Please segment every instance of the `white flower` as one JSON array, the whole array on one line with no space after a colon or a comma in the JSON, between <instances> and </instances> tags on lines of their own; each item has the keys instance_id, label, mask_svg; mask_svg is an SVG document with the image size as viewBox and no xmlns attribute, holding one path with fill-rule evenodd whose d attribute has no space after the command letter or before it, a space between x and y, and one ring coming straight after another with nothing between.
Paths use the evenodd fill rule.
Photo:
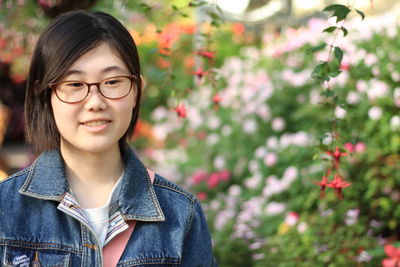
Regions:
<instances>
[{"instance_id":1,"label":"white flower","mask_svg":"<svg viewBox=\"0 0 400 267\"><path fill-rule=\"evenodd\" d=\"M269 137L266 142L267 148L272 149L277 149L278 147L278 139L275 137Z\"/></svg>"},{"instance_id":2,"label":"white flower","mask_svg":"<svg viewBox=\"0 0 400 267\"><path fill-rule=\"evenodd\" d=\"M264 164L267 166L271 166L275 165L276 161L277 163L278 157L276 153L267 153L264 158Z\"/></svg>"},{"instance_id":3,"label":"white flower","mask_svg":"<svg viewBox=\"0 0 400 267\"><path fill-rule=\"evenodd\" d=\"M392 117L390 121L390 126L391 130L395 132L395 131L399 131L400 129L400 116L396 115Z\"/></svg>"},{"instance_id":4,"label":"white flower","mask_svg":"<svg viewBox=\"0 0 400 267\"><path fill-rule=\"evenodd\" d=\"M252 177L245 179L244 183L246 187L250 189L254 189L258 187L260 184L262 180L262 175L258 173L255 173Z\"/></svg>"},{"instance_id":5,"label":"white flower","mask_svg":"<svg viewBox=\"0 0 400 267\"><path fill-rule=\"evenodd\" d=\"M346 225L353 225L357 222L359 214L359 209L351 209L347 211L344 220Z\"/></svg>"},{"instance_id":6,"label":"white flower","mask_svg":"<svg viewBox=\"0 0 400 267\"><path fill-rule=\"evenodd\" d=\"M337 106L335 110L335 117L341 119L343 119L346 115L347 111L339 106Z\"/></svg>"},{"instance_id":7,"label":"white flower","mask_svg":"<svg viewBox=\"0 0 400 267\"><path fill-rule=\"evenodd\" d=\"M214 167L219 170L223 169L225 166L225 158L223 156L219 155L220 156L215 157L214 162Z\"/></svg>"},{"instance_id":8,"label":"white flower","mask_svg":"<svg viewBox=\"0 0 400 267\"><path fill-rule=\"evenodd\" d=\"M234 185L230 186L228 190L228 194L233 197L238 197L241 193L242 190L240 186L238 185Z\"/></svg>"},{"instance_id":9,"label":"white flower","mask_svg":"<svg viewBox=\"0 0 400 267\"><path fill-rule=\"evenodd\" d=\"M216 116L211 116L211 117L208 121L207 126L208 124L209 129L215 130L215 129L219 128L219 127L221 123L221 119Z\"/></svg>"},{"instance_id":10,"label":"white flower","mask_svg":"<svg viewBox=\"0 0 400 267\"><path fill-rule=\"evenodd\" d=\"M258 161L257 161L253 159L249 162L249 169L252 173L258 170L259 170L259 165Z\"/></svg>"},{"instance_id":11,"label":"white flower","mask_svg":"<svg viewBox=\"0 0 400 267\"><path fill-rule=\"evenodd\" d=\"M297 227L298 232L300 233L304 233L308 228L308 227L307 223L303 222L300 222L298 226Z\"/></svg>"},{"instance_id":12,"label":"white flower","mask_svg":"<svg viewBox=\"0 0 400 267\"><path fill-rule=\"evenodd\" d=\"M222 134L225 136L227 136L231 134L232 132L232 127L228 125L224 125L221 130Z\"/></svg>"},{"instance_id":13,"label":"white flower","mask_svg":"<svg viewBox=\"0 0 400 267\"><path fill-rule=\"evenodd\" d=\"M270 202L265 208L264 211L266 215L270 215L271 216L279 214L285 211L287 207L287 205L283 203L274 202Z\"/></svg>"},{"instance_id":14,"label":"white flower","mask_svg":"<svg viewBox=\"0 0 400 267\"><path fill-rule=\"evenodd\" d=\"M371 108L370 108L368 112L368 114L370 118L370 119L375 120L379 120L381 118L382 114L382 109L379 107L375 106Z\"/></svg>"},{"instance_id":15,"label":"white flower","mask_svg":"<svg viewBox=\"0 0 400 267\"><path fill-rule=\"evenodd\" d=\"M153 111L151 115L152 119L158 121L163 119L167 117L166 116L168 112L168 110L164 107L160 106L158 107Z\"/></svg>"},{"instance_id":16,"label":"white flower","mask_svg":"<svg viewBox=\"0 0 400 267\"><path fill-rule=\"evenodd\" d=\"M247 119L249 120L245 120L243 124L243 128L244 132L248 133L249 134L254 133L257 129L257 124L255 120Z\"/></svg>"},{"instance_id":17,"label":"white flower","mask_svg":"<svg viewBox=\"0 0 400 267\"><path fill-rule=\"evenodd\" d=\"M378 61L377 57L373 54L368 54L365 58L364 62L366 66L370 66L374 64Z\"/></svg>"},{"instance_id":18,"label":"white flower","mask_svg":"<svg viewBox=\"0 0 400 267\"><path fill-rule=\"evenodd\" d=\"M263 146L259 147L258 147L255 152L255 157L257 158L261 158L265 156L266 154L266 148Z\"/></svg>"},{"instance_id":19,"label":"white flower","mask_svg":"<svg viewBox=\"0 0 400 267\"><path fill-rule=\"evenodd\" d=\"M333 139L332 134L330 133L326 133L324 136L323 140L322 138L322 143L325 145L330 145L332 143Z\"/></svg>"},{"instance_id":20,"label":"white flower","mask_svg":"<svg viewBox=\"0 0 400 267\"><path fill-rule=\"evenodd\" d=\"M351 91L353 92L349 92L349 94L348 94L346 99L348 103L353 105L359 103L360 99L359 93Z\"/></svg>"},{"instance_id":21,"label":"white flower","mask_svg":"<svg viewBox=\"0 0 400 267\"><path fill-rule=\"evenodd\" d=\"M213 133L209 135L208 134L206 141L208 142L206 143L210 145L214 145L219 142L220 136L218 134L214 133Z\"/></svg>"},{"instance_id":22,"label":"white flower","mask_svg":"<svg viewBox=\"0 0 400 267\"><path fill-rule=\"evenodd\" d=\"M282 117L278 117L273 119L271 125L273 130L278 132L283 130L285 127L285 122Z\"/></svg>"},{"instance_id":23,"label":"white flower","mask_svg":"<svg viewBox=\"0 0 400 267\"><path fill-rule=\"evenodd\" d=\"M365 92L367 90L368 86L367 82L363 80L361 80L356 83L356 87L357 91L361 92Z\"/></svg>"}]
</instances>

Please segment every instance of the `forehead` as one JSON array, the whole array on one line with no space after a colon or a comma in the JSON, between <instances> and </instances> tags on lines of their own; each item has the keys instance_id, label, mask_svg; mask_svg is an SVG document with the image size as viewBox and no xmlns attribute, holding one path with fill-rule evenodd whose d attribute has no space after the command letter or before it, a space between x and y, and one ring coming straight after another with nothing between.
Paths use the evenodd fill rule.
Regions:
<instances>
[{"instance_id":1,"label":"forehead","mask_svg":"<svg viewBox=\"0 0 400 267\"><path fill-rule=\"evenodd\" d=\"M68 69L65 75L80 74L97 74L105 72L128 72L128 68L122 59L122 58L118 51L105 43L103 43L90 50L76 60Z\"/></svg>"}]
</instances>

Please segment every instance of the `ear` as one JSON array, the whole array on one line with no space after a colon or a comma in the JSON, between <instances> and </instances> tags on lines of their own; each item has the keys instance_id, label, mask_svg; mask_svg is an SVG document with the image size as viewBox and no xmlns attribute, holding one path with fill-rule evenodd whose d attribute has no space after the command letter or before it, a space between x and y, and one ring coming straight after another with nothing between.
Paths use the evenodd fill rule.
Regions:
<instances>
[{"instance_id":1,"label":"ear","mask_svg":"<svg viewBox=\"0 0 400 267\"><path fill-rule=\"evenodd\" d=\"M146 86L147 84L145 79L144 79L143 75L140 75L141 82L142 86L142 91Z\"/></svg>"}]
</instances>

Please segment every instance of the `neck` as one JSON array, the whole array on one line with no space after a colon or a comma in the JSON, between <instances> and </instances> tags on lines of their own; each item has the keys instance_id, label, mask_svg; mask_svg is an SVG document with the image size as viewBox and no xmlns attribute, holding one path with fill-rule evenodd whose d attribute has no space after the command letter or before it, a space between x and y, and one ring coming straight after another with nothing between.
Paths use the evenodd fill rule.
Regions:
<instances>
[{"instance_id":1,"label":"neck","mask_svg":"<svg viewBox=\"0 0 400 267\"><path fill-rule=\"evenodd\" d=\"M88 190L92 188L108 186L113 186L121 175L123 173L124 167L118 144L105 152L95 153L74 150L65 145L61 145L61 153L65 162L67 179L74 193L78 188L81 190L85 188Z\"/></svg>"}]
</instances>

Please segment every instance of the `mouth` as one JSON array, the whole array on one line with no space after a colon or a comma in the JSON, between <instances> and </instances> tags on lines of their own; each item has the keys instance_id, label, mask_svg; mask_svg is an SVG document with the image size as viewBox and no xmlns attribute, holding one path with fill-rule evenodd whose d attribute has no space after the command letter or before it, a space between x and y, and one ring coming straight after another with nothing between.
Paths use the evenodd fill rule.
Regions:
<instances>
[{"instance_id":1,"label":"mouth","mask_svg":"<svg viewBox=\"0 0 400 267\"><path fill-rule=\"evenodd\" d=\"M89 121L83 122L80 124L86 126L91 127L95 127L105 125L111 122L111 120L95 120L93 121Z\"/></svg>"}]
</instances>

